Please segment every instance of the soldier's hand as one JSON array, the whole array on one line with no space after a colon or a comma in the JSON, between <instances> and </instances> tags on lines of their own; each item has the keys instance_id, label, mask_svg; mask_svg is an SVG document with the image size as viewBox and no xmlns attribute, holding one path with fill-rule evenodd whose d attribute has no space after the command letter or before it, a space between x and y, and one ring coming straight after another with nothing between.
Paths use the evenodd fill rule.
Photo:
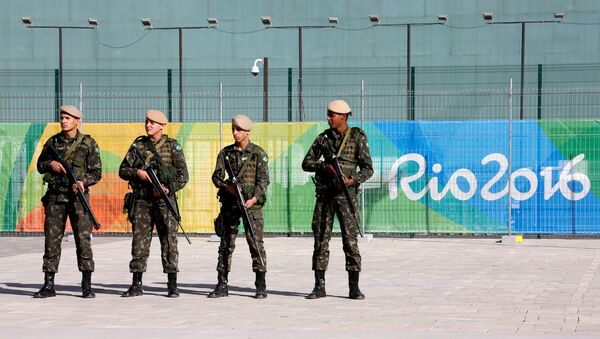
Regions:
<instances>
[{"instance_id":1,"label":"soldier's hand","mask_svg":"<svg viewBox=\"0 0 600 339\"><path fill-rule=\"evenodd\" d=\"M137 169L136 174L137 178L142 181L151 182L151 180L149 176L145 170Z\"/></svg>"},{"instance_id":2,"label":"soldier's hand","mask_svg":"<svg viewBox=\"0 0 600 339\"><path fill-rule=\"evenodd\" d=\"M246 200L245 205L245 207L249 209L250 208L254 205L256 204L257 200L257 199L255 196L250 199Z\"/></svg>"},{"instance_id":3,"label":"soldier's hand","mask_svg":"<svg viewBox=\"0 0 600 339\"><path fill-rule=\"evenodd\" d=\"M53 172L61 174L66 174L66 170L65 169L60 162L53 160L49 164Z\"/></svg>"},{"instance_id":4,"label":"soldier's hand","mask_svg":"<svg viewBox=\"0 0 600 339\"><path fill-rule=\"evenodd\" d=\"M346 185L346 186L350 187L355 185L356 183L356 182L353 178L349 178L344 176L344 181Z\"/></svg>"},{"instance_id":5,"label":"soldier's hand","mask_svg":"<svg viewBox=\"0 0 600 339\"><path fill-rule=\"evenodd\" d=\"M83 192L84 190L84 183L81 181L77 181L77 183L74 183L72 186L72 191L77 194L78 188Z\"/></svg>"},{"instance_id":6,"label":"soldier's hand","mask_svg":"<svg viewBox=\"0 0 600 339\"><path fill-rule=\"evenodd\" d=\"M168 187L163 185L162 184L162 188L165 193L166 194L168 195L170 191Z\"/></svg>"}]
</instances>

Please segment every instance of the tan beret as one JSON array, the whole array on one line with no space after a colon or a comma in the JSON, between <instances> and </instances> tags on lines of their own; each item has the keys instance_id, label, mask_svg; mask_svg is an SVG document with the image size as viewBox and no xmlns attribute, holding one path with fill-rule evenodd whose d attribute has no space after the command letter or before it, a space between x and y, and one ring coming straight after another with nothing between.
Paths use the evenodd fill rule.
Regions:
<instances>
[{"instance_id":1,"label":"tan beret","mask_svg":"<svg viewBox=\"0 0 600 339\"><path fill-rule=\"evenodd\" d=\"M342 114L346 114L351 113L351 110L349 105L343 100L335 100L330 102L329 102L327 106L327 110L335 113Z\"/></svg>"},{"instance_id":2,"label":"tan beret","mask_svg":"<svg viewBox=\"0 0 600 339\"><path fill-rule=\"evenodd\" d=\"M64 105L60 107L60 112L63 113L70 115L76 118L81 119L83 115L81 111L76 107L71 105Z\"/></svg>"},{"instance_id":3,"label":"tan beret","mask_svg":"<svg viewBox=\"0 0 600 339\"><path fill-rule=\"evenodd\" d=\"M168 123L168 119L166 117L163 112L157 110L151 109L149 110L148 110L146 114L146 118L150 120L160 124L165 125Z\"/></svg>"},{"instance_id":4,"label":"tan beret","mask_svg":"<svg viewBox=\"0 0 600 339\"><path fill-rule=\"evenodd\" d=\"M234 116L232 120L232 125L234 125L242 129L247 131L251 131L253 124L251 120L245 115L241 114Z\"/></svg>"}]
</instances>

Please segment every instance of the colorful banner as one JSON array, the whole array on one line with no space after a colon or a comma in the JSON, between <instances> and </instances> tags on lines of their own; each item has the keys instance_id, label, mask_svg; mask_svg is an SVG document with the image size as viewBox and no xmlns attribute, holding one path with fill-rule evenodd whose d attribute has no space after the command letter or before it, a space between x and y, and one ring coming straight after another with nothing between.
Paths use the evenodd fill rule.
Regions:
<instances>
[{"instance_id":1,"label":"colorful banner","mask_svg":"<svg viewBox=\"0 0 600 339\"><path fill-rule=\"evenodd\" d=\"M375 171L374 176L363 185L364 203L360 208L367 232L388 233L508 233L534 233L591 234L600 232L600 202L598 198L600 181L600 123L594 120L528 121L507 122L508 121L386 121L365 123L363 127L368 135ZM326 123L305 122L301 123L256 123L250 139L264 148L269 155L270 184L265 211L265 231L280 233L309 233L314 203L314 186L309 173L301 170L302 159L316 136L327 127ZM35 166L44 141L59 131L58 123L46 124L6 124L0 127L0 232L43 232L43 208L40 201L46 189ZM165 132L183 145L191 180L178 196L184 226L189 233L213 233L212 220L216 217L219 207L215 189L210 180L219 149L232 142L229 124L223 125L222 138L218 123L167 124ZM119 233L130 232L131 226L122 213L123 196L128 190L127 183L118 177L118 167L131 142L144 133L143 124L119 123L84 123L83 132L93 136L101 149L104 176L99 184L91 188L91 204L102 226L101 232Z\"/></svg>"}]
</instances>

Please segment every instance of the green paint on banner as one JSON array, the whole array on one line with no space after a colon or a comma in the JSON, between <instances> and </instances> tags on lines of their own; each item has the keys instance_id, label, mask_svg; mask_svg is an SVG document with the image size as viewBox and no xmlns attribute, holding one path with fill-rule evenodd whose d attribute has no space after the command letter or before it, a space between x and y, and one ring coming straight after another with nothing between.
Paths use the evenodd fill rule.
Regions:
<instances>
[{"instance_id":1,"label":"green paint on banner","mask_svg":"<svg viewBox=\"0 0 600 339\"><path fill-rule=\"evenodd\" d=\"M600 194L600 120L563 120L559 121L543 121L539 123L548 137L559 151L564 159L567 160L584 152L587 166L587 173L584 173L589 177L591 184L591 191L598 197ZM579 165L576 165L575 170L583 168Z\"/></svg>"}]
</instances>

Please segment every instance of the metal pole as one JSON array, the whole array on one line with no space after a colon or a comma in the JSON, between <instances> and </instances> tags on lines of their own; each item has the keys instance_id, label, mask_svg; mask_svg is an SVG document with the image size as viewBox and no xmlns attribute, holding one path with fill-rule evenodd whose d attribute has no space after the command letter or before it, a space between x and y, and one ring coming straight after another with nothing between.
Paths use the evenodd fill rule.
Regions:
<instances>
[{"instance_id":1,"label":"metal pole","mask_svg":"<svg viewBox=\"0 0 600 339\"><path fill-rule=\"evenodd\" d=\"M168 117L169 121L173 121L173 117L172 106L173 105L172 98L172 69L167 69L167 81L168 109Z\"/></svg>"},{"instance_id":2,"label":"metal pole","mask_svg":"<svg viewBox=\"0 0 600 339\"><path fill-rule=\"evenodd\" d=\"M512 178L511 180L512 172L512 94L513 90L512 77L509 82L509 138L508 142L509 146L508 165L508 236L512 235L512 225L511 204L511 194Z\"/></svg>"},{"instance_id":3,"label":"metal pole","mask_svg":"<svg viewBox=\"0 0 600 339\"><path fill-rule=\"evenodd\" d=\"M538 64L538 84L537 111L537 119L540 120L542 119L542 114L541 110L542 104L542 68L542 64Z\"/></svg>"},{"instance_id":4,"label":"metal pole","mask_svg":"<svg viewBox=\"0 0 600 339\"><path fill-rule=\"evenodd\" d=\"M291 122L292 120L292 68L288 68L288 122Z\"/></svg>"},{"instance_id":5,"label":"metal pole","mask_svg":"<svg viewBox=\"0 0 600 339\"><path fill-rule=\"evenodd\" d=\"M82 84L80 81L79 88L79 109L82 113L83 111L83 89ZM80 124L80 132L83 132L83 120Z\"/></svg>"},{"instance_id":6,"label":"metal pole","mask_svg":"<svg viewBox=\"0 0 600 339\"><path fill-rule=\"evenodd\" d=\"M414 116L413 118L412 113L411 90L411 71L410 73L411 67L411 25L407 23L407 47L406 45L407 53L407 66L406 70L407 80L406 79L407 85L407 120L414 120Z\"/></svg>"},{"instance_id":7,"label":"metal pole","mask_svg":"<svg viewBox=\"0 0 600 339\"><path fill-rule=\"evenodd\" d=\"M59 35L59 93L59 101L61 107L63 104L63 66L62 45L62 27L58 27Z\"/></svg>"},{"instance_id":8,"label":"metal pole","mask_svg":"<svg viewBox=\"0 0 600 339\"><path fill-rule=\"evenodd\" d=\"M524 102L523 104L524 94L524 72L525 50L525 22L521 22L521 51L520 74L520 120L523 120L524 116L523 109Z\"/></svg>"},{"instance_id":9,"label":"metal pole","mask_svg":"<svg viewBox=\"0 0 600 339\"><path fill-rule=\"evenodd\" d=\"M182 122L183 120L183 43L182 32L183 32L182 28L178 28L179 34L179 121Z\"/></svg>"},{"instance_id":10,"label":"metal pole","mask_svg":"<svg viewBox=\"0 0 600 339\"><path fill-rule=\"evenodd\" d=\"M363 232L362 232L364 235L365 227L365 195L364 188L360 188L361 194L361 223L362 224L357 227L361 227ZM364 80L361 80L361 119L360 117L361 125L361 129L365 130L364 129L364 107L365 109L364 100L365 93L364 86Z\"/></svg>"},{"instance_id":11,"label":"metal pole","mask_svg":"<svg viewBox=\"0 0 600 339\"><path fill-rule=\"evenodd\" d=\"M222 148L223 140L223 84L221 81L219 84L219 102L220 100L219 107L219 112L220 116L219 123L220 121L219 127L220 125L219 132L219 152L223 147Z\"/></svg>"},{"instance_id":12,"label":"metal pole","mask_svg":"<svg viewBox=\"0 0 600 339\"><path fill-rule=\"evenodd\" d=\"M268 95L269 89L268 91L269 72L268 57L263 57L263 66L264 70L263 79L263 121L266 122L268 121Z\"/></svg>"},{"instance_id":13,"label":"metal pole","mask_svg":"<svg viewBox=\"0 0 600 339\"><path fill-rule=\"evenodd\" d=\"M298 97L299 120L300 121L304 120L303 119L303 108L302 97L303 83L302 60L302 27L298 27L298 60L299 64Z\"/></svg>"}]
</instances>

